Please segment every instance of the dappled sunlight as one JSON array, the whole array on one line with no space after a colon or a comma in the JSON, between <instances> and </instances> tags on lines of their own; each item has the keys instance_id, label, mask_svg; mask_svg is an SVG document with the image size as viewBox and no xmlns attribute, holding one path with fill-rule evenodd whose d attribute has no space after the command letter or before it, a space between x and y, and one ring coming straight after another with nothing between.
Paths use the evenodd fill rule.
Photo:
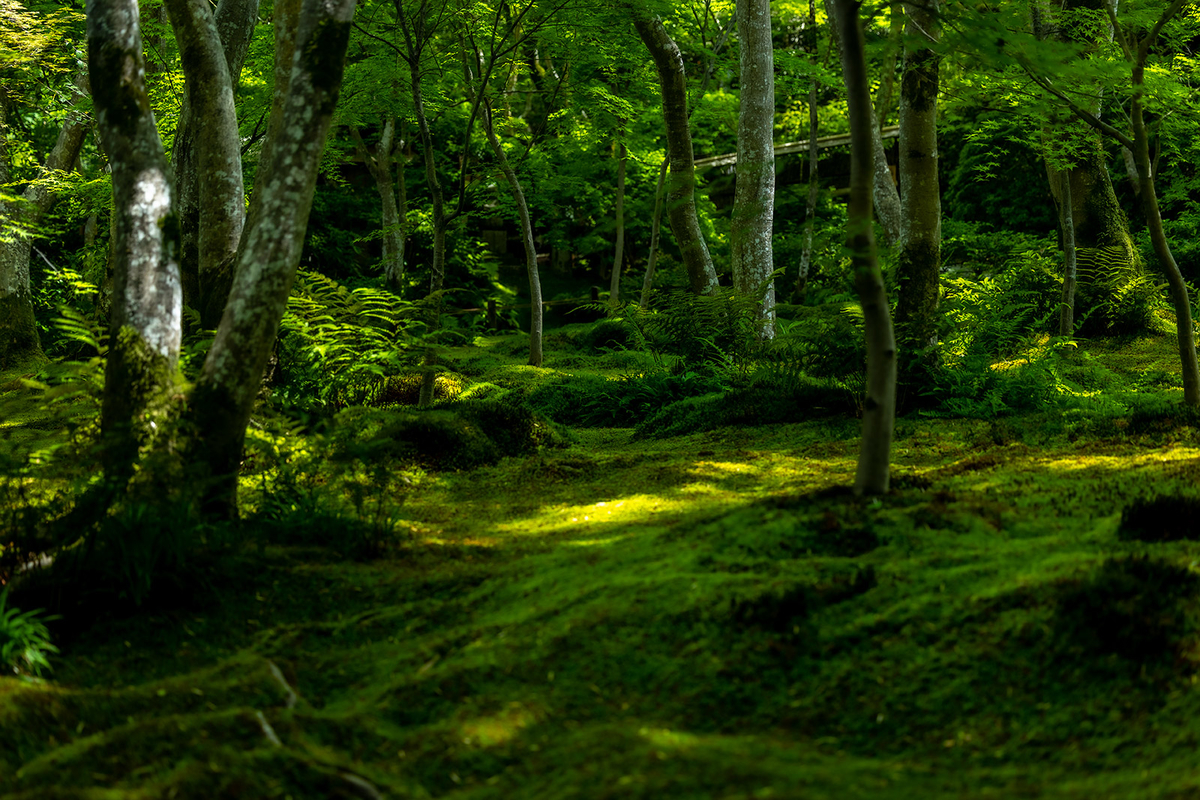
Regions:
<instances>
[{"instance_id":1,"label":"dappled sunlight","mask_svg":"<svg viewBox=\"0 0 1200 800\"><path fill-rule=\"evenodd\" d=\"M463 744L484 747L491 747L508 742L516 736L524 729L538 721L538 715L520 702L511 702L501 711L492 715L470 719L460 724L459 729Z\"/></svg>"}]
</instances>

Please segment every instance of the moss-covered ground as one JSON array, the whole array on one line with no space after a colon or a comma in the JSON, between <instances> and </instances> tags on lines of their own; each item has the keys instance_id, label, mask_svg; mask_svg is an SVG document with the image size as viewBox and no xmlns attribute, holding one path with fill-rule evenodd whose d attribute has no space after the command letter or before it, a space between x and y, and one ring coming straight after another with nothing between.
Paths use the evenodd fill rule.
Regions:
<instances>
[{"instance_id":1,"label":"moss-covered ground","mask_svg":"<svg viewBox=\"0 0 1200 800\"><path fill-rule=\"evenodd\" d=\"M1200 437L1187 415L1109 416L1081 424L1081 411L1056 410L983 421L912 415L897 421L892 494L871 500L851 497L858 423L849 416L636 440L628 427L560 430L551 445L462 472L363 460L319 466L332 451L301 433L255 434L244 494L250 519L278 521L269 535L247 528L252 545L227 556L191 597L111 615L66 638L46 682L0 678L0 797L6 798L815 798L1192 798L1200 796L1200 541L1147 542L1122 536L1122 511L1139 498L1193 494L1200 472ZM521 339L496 338L454 354L465 385L509 387L589 368L584 357L551 352L546 371L521 366ZM1171 337L1086 345L1097 380L1171 384ZM339 541L364 527L381 531L369 558ZM35 416L13 414L3 423L41 447ZM607 363L609 376L628 368L629 353ZM320 516L321 503L340 505L341 515Z\"/></svg>"}]
</instances>

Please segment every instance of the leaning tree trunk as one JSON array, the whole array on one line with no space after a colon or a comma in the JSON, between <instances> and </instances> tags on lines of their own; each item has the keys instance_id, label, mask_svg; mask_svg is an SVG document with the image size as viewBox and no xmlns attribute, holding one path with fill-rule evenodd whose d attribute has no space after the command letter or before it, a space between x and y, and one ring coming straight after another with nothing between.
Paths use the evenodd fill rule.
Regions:
<instances>
[{"instance_id":1,"label":"leaning tree trunk","mask_svg":"<svg viewBox=\"0 0 1200 800\"><path fill-rule=\"evenodd\" d=\"M834 0L836 19L841 40L851 136L851 192L847 227L855 284L863 310L867 349L867 383L863 414L863 429L854 490L858 494L878 494L889 489L890 451L894 421L896 378L896 349L888 302L877 257L872 228L871 156L871 132L872 118L868 80L863 50L863 36L858 14L861 3L853 0Z\"/></svg>"},{"instance_id":2,"label":"leaning tree trunk","mask_svg":"<svg viewBox=\"0 0 1200 800\"><path fill-rule=\"evenodd\" d=\"M485 132L490 146L513 193L519 219L530 293L531 312L530 323L530 346L529 365L539 367L543 365L543 299L537 263L537 255L530 213L522 186L494 130L492 111L485 100L481 105Z\"/></svg>"},{"instance_id":3,"label":"leaning tree trunk","mask_svg":"<svg viewBox=\"0 0 1200 800\"><path fill-rule=\"evenodd\" d=\"M679 247L691 290L698 295L711 294L717 287L718 281L711 257L699 226L695 203L695 174L693 150L688 118L686 83L682 54L663 26L661 20L639 17L634 20L635 29L653 57L659 74L670 164L669 190L667 200L670 227Z\"/></svg>"},{"instance_id":4,"label":"leaning tree trunk","mask_svg":"<svg viewBox=\"0 0 1200 800\"><path fill-rule=\"evenodd\" d=\"M180 188L181 271L185 278L185 302L200 311L202 327L213 328L218 322L227 297L245 218L245 196L234 94L235 80L247 51L257 12L258 0L223 0L217 11L223 15L221 28L208 0L164 0L180 51L184 73L183 136L177 139L174 164ZM223 27L228 37L223 41L220 31Z\"/></svg>"},{"instance_id":5,"label":"leaning tree trunk","mask_svg":"<svg viewBox=\"0 0 1200 800\"><path fill-rule=\"evenodd\" d=\"M304 0L297 28L291 74L280 121L270 127L279 133L269 149L271 160L261 166L257 189L259 213L251 217L243 236L229 299L192 397L188 413L195 432L193 461L202 465L206 513L216 516L236 517L237 474L247 425L286 305L300 257L319 166L340 89L344 61L356 0Z\"/></svg>"},{"instance_id":6,"label":"leaning tree trunk","mask_svg":"<svg viewBox=\"0 0 1200 800\"><path fill-rule=\"evenodd\" d=\"M39 360L42 355L34 314L30 277L30 265L33 231L58 198L46 181L54 172L69 172L77 159L90 123L87 115L72 109L66 119L39 175L13 202L0 201L0 216L6 229L0 232L0 369ZM73 107L87 90L87 77L80 73L73 81L75 92L70 102ZM6 147L0 145L0 187L9 182ZM0 129L4 128L6 96L0 89Z\"/></svg>"},{"instance_id":7,"label":"leaning tree trunk","mask_svg":"<svg viewBox=\"0 0 1200 800\"><path fill-rule=\"evenodd\" d=\"M621 274L624 261L625 229L625 217L624 210L626 187L627 149L623 141L618 144L618 170L615 203L615 214L616 236L614 258L610 280L610 295L609 302L612 307L618 306L620 301L620 286Z\"/></svg>"},{"instance_id":8,"label":"leaning tree trunk","mask_svg":"<svg viewBox=\"0 0 1200 800\"><path fill-rule=\"evenodd\" d=\"M901 84L899 166L902 201L902 232L897 270L898 276L896 319L901 341L913 354L929 349L936 341L936 316L939 294L941 219L936 122L939 79L938 56L924 39L926 35L938 37L938 0L922 4L906 3L905 10L907 15L906 46Z\"/></svg>"},{"instance_id":9,"label":"leaning tree trunk","mask_svg":"<svg viewBox=\"0 0 1200 800\"><path fill-rule=\"evenodd\" d=\"M88 0L87 25L90 76L98 129L111 165L114 203L114 279L109 346L100 424L106 441L104 458L109 480L116 482L129 472L138 450L173 403L181 335L181 287L177 260L178 230L172 219L172 190L169 168L146 93L137 0Z\"/></svg>"},{"instance_id":10,"label":"leaning tree trunk","mask_svg":"<svg viewBox=\"0 0 1200 800\"><path fill-rule=\"evenodd\" d=\"M734 287L741 293L761 295L758 313L759 336L765 339L774 338L775 289L771 278L773 271L772 231L775 195L775 175L773 129L775 107L773 49L769 0L737 0L736 10L740 50L741 94L739 114L735 196L730 237Z\"/></svg>"}]
</instances>

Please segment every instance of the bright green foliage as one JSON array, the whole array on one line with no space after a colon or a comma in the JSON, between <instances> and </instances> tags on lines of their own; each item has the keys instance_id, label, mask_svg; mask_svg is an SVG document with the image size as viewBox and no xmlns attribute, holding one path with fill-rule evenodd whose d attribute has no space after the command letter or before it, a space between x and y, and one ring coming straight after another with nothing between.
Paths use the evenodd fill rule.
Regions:
<instances>
[{"instance_id":1,"label":"bright green foliage","mask_svg":"<svg viewBox=\"0 0 1200 800\"><path fill-rule=\"evenodd\" d=\"M19 675L38 675L50 669L48 656L59 651L51 642L50 635L43 618L39 618L40 610L24 612L17 608L8 606L9 592L7 586L0 594L0 670L13 672Z\"/></svg>"}]
</instances>

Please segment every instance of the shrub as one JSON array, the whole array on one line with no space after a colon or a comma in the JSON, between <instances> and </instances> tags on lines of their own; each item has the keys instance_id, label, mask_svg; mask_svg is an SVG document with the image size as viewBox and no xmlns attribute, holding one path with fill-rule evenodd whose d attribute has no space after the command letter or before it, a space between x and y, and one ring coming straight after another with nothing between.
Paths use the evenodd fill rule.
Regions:
<instances>
[{"instance_id":1,"label":"shrub","mask_svg":"<svg viewBox=\"0 0 1200 800\"><path fill-rule=\"evenodd\" d=\"M0 670L36 676L50 669L48 655L59 652L51 642L49 632L45 624L48 618L40 618L40 610L23 612L16 608L7 605L9 593L7 587L0 595Z\"/></svg>"}]
</instances>

